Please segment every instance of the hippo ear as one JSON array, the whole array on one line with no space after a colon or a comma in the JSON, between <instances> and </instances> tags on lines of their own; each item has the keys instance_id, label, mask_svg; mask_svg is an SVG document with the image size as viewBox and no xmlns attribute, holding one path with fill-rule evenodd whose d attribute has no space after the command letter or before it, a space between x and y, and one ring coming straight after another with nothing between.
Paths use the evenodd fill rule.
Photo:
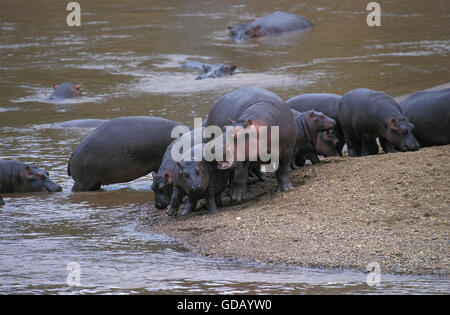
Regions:
<instances>
[{"instance_id":1,"label":"hippo ear","mask_svg":"<svg viewBox=\"0 0 450 315\"><path fill-rule=\"evenodd\" d=\"M397 129L399 128L397 119L395 118L391 118L388 122L388 126L393 129Z\"/></svg>"},{"instance_id":2,"label":"hippo ear","mask_svg":"<svg viewBox=\"0 0 450 315\"><path fill-rule=\"evenodd\" d=\"M26 166L25 169L24 175L26 178L30 178L33 177L33 173L30 167L28 166Z\"/></svg>"},{"instance_id":3,"label":"hippo ear","mask_svg":"<svg viewBox=\"0 0 450 315\"><path fill-rule=\"evenodd\" d=\"M75 86L74 84L73 89L77 91L81 89L82 87L82 85L80 84L76 85Z\"/></svg>"},{"instance_id":4,"label":"hippo ear","mask_svg":"<svg viewBox=\"0 0 450 315\"><path fill-rule=\"evenodd\" d=\"M234 65L229 68L229 72L232 73L236 70L237 67Z\"/></svg>"},{"instance_id":5,"label":"hippo ear","mask_svg":"<svg viewBox=\"0 0 450 315\"><path fill-rule=\"evenodd\" d=\"M233 27L231 26L227 26L228 32L229 30L230 35L233 35L234 34L233 29Z\"/></svg>"},{"instance_id":6,"label":"hippo ear","mask_svg":"<svg viewBox=\"0 0 450 315\"><path fill-rule=\"evenodd\" d=\"M246 123L245 128L249 127L249 126L253 125L253 123L251 119L248 119Z\"/></svg>"},{"instance_id":7,"label":"hippo ear","mask_svg":"<svg viewBox=\"0 0 450 315\"><path fill-rule=\"evenodd\" d=\"M230 122L231 125L235 123L235 121L230 118L227 118L229 124Z\"/></svg>"},{"instance_id":8,"label":"hippo ear","mask_svg":"<svg viewBox=\"0 0 450 315\"><path fill-rule=\"evenodd\" d=\"M166 184L171 184L173 181L173 179L170 173L165 173L164 176L164 180Z\"/></svg>"},{"instance_id":9,"label":"hippo ear","mask_svg":"<svg viewBox=\"0 0 450 315\"><path fill-rule=\"evenodd\" d=\"M310 111L309 117L314 117L315 115L314 111Z\"/></svg>"},{"instance_id":10,"label":"hippo ear","mask_svg":"<svg viewBox=\"0 0 450 315\"><path fill-rule=\"evenodd\" d=\"M54 89L57 89L59 86L55 84L53 86Z\"/></svg>"}]
</instances>

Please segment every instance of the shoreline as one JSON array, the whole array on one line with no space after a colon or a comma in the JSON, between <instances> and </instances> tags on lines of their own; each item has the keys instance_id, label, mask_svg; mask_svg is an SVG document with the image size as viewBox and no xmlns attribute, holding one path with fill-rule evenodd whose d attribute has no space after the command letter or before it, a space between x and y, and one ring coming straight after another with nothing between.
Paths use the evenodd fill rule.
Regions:
<instances>
[{"instance_id":1,"label":"shoreline","mask_svg":"<svg viewBox=\"0 0 450 315\"><path fill-rule=\"evenodd\" d=\"M381 267L381 273L450 276L449 256L450 194L449 177L450 145L424 148L414 152L383 154L359 158L326 158L316 165L308 165L290 173L295 190L277 194L277 184L272 174L267 182L250 183L244 204L230 205L228 196L222 195L223 205L215 215L207 214L203 206L200 210L185 217L169 218L164 210L158 210L152 207L149 211L150 232L164 234L177 239L194 254L234 260L330 269L346 269L365 272L368 263L377 262Z\"/></svg>"}]
</instances>

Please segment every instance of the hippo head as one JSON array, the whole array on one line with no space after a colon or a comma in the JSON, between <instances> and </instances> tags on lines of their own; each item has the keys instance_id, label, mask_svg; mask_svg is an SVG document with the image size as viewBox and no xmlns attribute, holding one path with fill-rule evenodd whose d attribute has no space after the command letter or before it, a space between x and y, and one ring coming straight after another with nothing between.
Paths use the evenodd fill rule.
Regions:
<instances>
[{"instance_id":1,"label":"hippo head","mask_svg":"<svg viewBox=\"0 0 450 315\"><path fill-rule=\"evenodd\" d=\"M246 161L256 161L258 157L258 145L261 138L260 133L259 135L261 125L266 127L264 123L250 120L252 119L246 119L248 120L234 121L228 120L232 125L224 127L225 131L218 143L224 147L224 157L222 161L218 161L217 169L222 170L229 170L235 168L238 163ZM270 137L266 139L268 147L270 146Z\"/></svg>"},{"instance_id":2,"label":"hippo head","mask_svg":"<svg viewBox=\"0 0 450 315\"><path fill-rule=\"evenodd\" d=\"M339 140L333 130L325 130L327 131L319 132L314 142L314 148L317 154L319 154L325 156L339 156L340 154L338 148Z\"/></svg>"},{"instance_id":3,"label":"hippo head","mask_svg":"<svg viewBox=\"0 0 450 315\"><path fill-rule=\"evenodd\" d=\"M68 98L79 97L81 94L82 85L80 84L75 85L67 82L60 85L52 85L55 90L51 97L52 98Z\"/></svg>"},{"instance_id":4,"label":"hippo head","mask_svg":"<svg viewBox=\"0 0 450 315\"><path fill-rule=\"evenodd\" d=\"M169 171L164 171L166 172L158 173L152 172L153 179L153 183L151 188L154 192L155 196L154 197L155 207L158 209L164 209L168 207L171 201L171 197L173 192L173 172Z\"/></svg>"},{"instance_id":5,"label":"hippo head","mask_svg":"<svg viewBox=\"0 0 450 315\"><path fill-rule=\"evenodd\" d=\"M320 112L314 111L315 110L311 110L304 113L306 115L305 117L309 132L313 138L318 133L322 131L324 131L332 129L336 127L336 121Z\"/></svg>"},{"instance_id":6,"label":"hippo head","mask_svg":"<svg viewBox=\"0 0 450 315\"><path fill-rule=\"evenodd\" d=\"M384 138L388 141L398 150L403 152L410 151L414 151L418 150L420 146L418 142L413 133L415 128L413 124L408 121L405 117L398 117L400 118L390 117L386 123L385 129L385 133Z\"/></svg>"},{"instance_id":7,"label":"hippo head","mask_svg":"<svg viewBox=\"0 0 450 315\"><path fill-rule=\"evenodd\" d=\"M228 26L228 29L231 36L234 40L246 40L263 36L261 25L253 26L252 24L242 23L244 24L240 24L235 27Z\"/></svg>"},{"instance_id":8,"label":"hippo head","mask_svg":"<svg viewBox=\"0 0 450 315\"><path fill-rule=\"evenodd\" d=\"M176 179L176 184L184 190L188 196L195 198L200 198L204 195L207 190L209 183L209 175L207 170L205 166L202 162L196 161L182 161L176 163L177 167L177 171L175 175Z\"/></svg>"},{"instance_id":9,"label":"hippo head","mask_svg":"<svg viewBox=\"0 0 450 315\"><path fill-rule=\"evenodd\" d=\"M48 192L58 192L62 191L62 186L58 185L49 179L49 173L34 166L30 166L26 165L24 169L22 174L20 174L20 183L15 191L20 192L41 192L39 191Z\"/></svg>"}]
</instances>

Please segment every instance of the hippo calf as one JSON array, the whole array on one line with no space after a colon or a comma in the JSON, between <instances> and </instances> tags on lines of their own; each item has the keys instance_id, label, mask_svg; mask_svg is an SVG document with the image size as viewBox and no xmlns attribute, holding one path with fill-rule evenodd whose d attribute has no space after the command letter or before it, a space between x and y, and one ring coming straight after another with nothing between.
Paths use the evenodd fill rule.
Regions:
<instances>
[{"instance_id":1,"label":"hippo calf","mask_svg":"<svg viewBox=\"0 0 450 315\"><path fill-rule=\"evenodd\" d=\"M50 180L48 172L35 166L15 161L5 160L0 160L0 193L32 192L58 192L62 191L62 187Z\"/></svg>"},{"instance_id":2,"label":"hippo calf","mask_svg":"<svg viewBox=\"0 0 450 315\"><path fill-rule=\"evenodd\" d=\"M307 29L312 27L312 23L304 17L286 12L277 11L257 19L251 23L246 23L240 24L234 27L228 26L229 33L233 39L238 41L265 36L276 35L283 33Z\"/></svg>"},{"instance_id":3,"label":"hippo calf","mask_svg":"<svg viewBox=\"0 0 450 315\"><path fill-rule=\"evenodd\" d=\"M443 89L445 90L431 91L421 91L413 94L400 103L403 113L415 127L414 134L421 146L425 147L428 146L443 145L450 144L450 89Z\"/></svg>"},{"instance_id":4,"label":"hippo calf","mask_svg":"<svg viewBox=\"0 0 450 315\"><path fill-rule=\"evenodd\" d=\"M208 115L207 126L217 126L221 128L227 127L222 139L216 139L218 146L223 146L227 157L218 163L221 169L229 169L233 167L240 172L234 172L232 184L232 201L241 202L247 188L248 172L248 161L259 167L266 162L265 166L277 164L277 168L268 171L275 171L280 192L288 191L294 189L289 177L288 171L295 144L296 130L292 113L286 103L274 93L264 89L253 87L243 87L222 97L214 103ZM254 144L255 136L248 140L244 139L250 133L256 133L258 140L264 135L261 130L265 130L267 135L265 144L266 149L271 148L273 142L279 146L277 152L270 152L270 162L261 158L267 153L261 151L261 140ZM223 145L223 139L236 138L242 138L245 146L245 158L238 161L236 148L233 142ZM271 138L272 130L278 130L278 136L275 140ZM257 150L250 150L256 146ZM279 160L274 162L273 158Z\"/></svg>"},{"instance_id":5,"label":"hippo calf","mask_svg":"<svg viewBox=\"0 0 450 315\"><path fill-rule=\"evenodd\" d=\"M335 134L338 139L337 148L339 155L342 155L342 150L345 143L345 139L341 128L338 119L338 107L342 96L336 94L328 93L309 93L305 94L301 94L290 99L286 101L290 108L300 112L305 112L311 110L320 112L336 121Z\"/></svg>"},{"instance_id":6,"label":"hippo calf","mask_svg":"<svg viewBox=\"0 0 450 315\"><path fill-rule=\"evenodd\" d=\"M300 151L306 146L312 143L317 137L320 132L329 130L335 128L336 124L335 120L327 116L320 112L317 112L312 110L302 113L291 109L294 116L294 121L296 129L296 140L293 154L290 166L293 169L297 168L299 165L296 164L296 160L301 161L304 157L304 152Z\"/></svg>"},{"instance_id":7,"label":"hippo calf","mask_svg":"<svg viewBox=\"0 0 450 315\"><path fill-rule=\"evenodd\" d=\"M78 191L99 190L102 185L127 182L146 175L152 171L157 171L161 163L162 158L166 149L174 139L171 136L172 130L181 123L158 117L144 116L135 116L133 117L123 117L110 120L102 124L88 135L75 149L68 163L68 175L72 177L75 182L72 191Z\"/></svg>"},{"instance_id":8,"label":"hippo calf","mask_svg":"<svg viewBox=\"0 0 450 315\"><path fill-rule=\"evenodd\" d=\"M236 69L236 66L229 66L220 63L216 64L210 64L195 62L187 62L182 66L189 69L200 70L201 72L196 78L196 80L200 80L208 78L218 78L230 75L233 75Z\"/></svg>"},{"instance_id":9,"label":"hippo calf","mask_svg":"<svg viewBox=\"0 0 450 315\"><path fill-rule=\"evenodd\" d=\"M299 149L299 150L294 161L294 165L290 166L294 169L305 165L306 160L310 160L312 164L316 164L320 162L318 155L322 155L326 157L333 156L342 156L338 150L338 146L339 140L334 130L326 130L328 131L319 132L312 142L308 143Z\"/></svg>"},{"instance_id":10,"label":"hippo calf","mask_svg":"<svg viewBox=\"0 0 450 315\"><path fill-rule=\"evenodd\" d=\"M191 148L191 150L184 155L185 160L176 162L176 168L173 181L173 192L170 207L167 213L171 216L177 216L179 206L183 197L188 195L188 201L181 215L186 215L194 210L199 199L206 199L207 208L209 213L217 213L217 203L220 203L220 195L222 191L228 187L231 176L231 171L221 171L217 169L217 162L208 162L202 159L201 161L192 161L190 158L192 153L198 146L202 147L204 145L200 144Z\"/></svg>"},{"instance_id":11,"label":"hippo calf","mask_svg":"<svg viewBox=\"0 0 450 315\"><path fill-rule=\"evenodd\" d=\"M363 88L359 88L346 93L342 98L339 104L338 113L338 120L341 125L350 156L354 157L371 155L379 153L378 146L376 140L378 137L385 152L408 151L414 151L419 149L419 144L413 133L414 127L403 114L399 104L390 96L382 92Z\"/></svg>"},{"instance_id":12,"label":"hippo calf","mask_svg":"<svg viewBox=\"0 0 450 315\"><path fill-rule=\"evenodd\" d=\"M50 99L67 99L79 97L81 94L82 85L79 84L77 85L67 82L60 85L54 85L53 88L55 89L51 96L50 95Z\"/></svg>"}]
</instances>

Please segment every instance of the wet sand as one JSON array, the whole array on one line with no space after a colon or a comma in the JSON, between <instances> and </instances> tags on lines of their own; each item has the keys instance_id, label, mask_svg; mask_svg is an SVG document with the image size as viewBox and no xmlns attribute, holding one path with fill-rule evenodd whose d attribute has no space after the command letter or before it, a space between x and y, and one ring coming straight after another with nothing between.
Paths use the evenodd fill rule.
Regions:
<instances>
[{"instance_id":1,"label":"wet sand","mask_svg":"<svg viewBox=\"0 0 450 315\"><path fill-rule=\"evenodd\" d=\"M341 268L364 271L370 262L380 263L382 273L405 274L435 274L448 276L450 272L449 256L450 190L450 145L438 147L424 148L416 152L388 154L357 158L327 158L317 165L309 165L291 172L291 178L296 188L291 192L277 193L277 185L273 175L268 182L250 184L245 203L238 205L229 205L229 197L223 196L224 207L219 208L218 214L210 215L203 209L186 217L170 218L165 212L152 208L149 212L151 233L163 233L177 238L195 253L207 256L266 263L324 268Z\"/></svg>"}]
</instances>

